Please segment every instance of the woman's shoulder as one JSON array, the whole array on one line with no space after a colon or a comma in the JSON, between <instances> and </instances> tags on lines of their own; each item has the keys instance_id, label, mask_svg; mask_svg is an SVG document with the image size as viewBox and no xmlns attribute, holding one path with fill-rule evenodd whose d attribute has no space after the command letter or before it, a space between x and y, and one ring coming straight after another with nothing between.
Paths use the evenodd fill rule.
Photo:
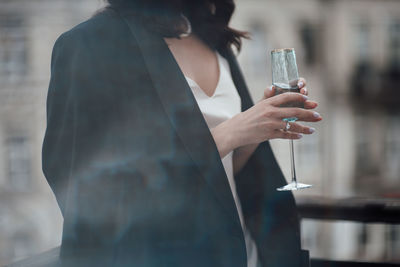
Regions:
<instances>
[{"instance_id":1,"label":"woman's shoulder","mask_svg":"<svg viewBox=\"0 0 400 267\"><path fill-rule=\"evenodd\" d=\"M113 44L117 40L121 41L124 38L128 38L129 28L118 13L111 8L102 8L89 18L83 21L59 35L55 43L66 43L69 45L82 45L89 49L92 45L99 46L99 44L105 45L108 43Z\"/></svg>"}]
</instances>

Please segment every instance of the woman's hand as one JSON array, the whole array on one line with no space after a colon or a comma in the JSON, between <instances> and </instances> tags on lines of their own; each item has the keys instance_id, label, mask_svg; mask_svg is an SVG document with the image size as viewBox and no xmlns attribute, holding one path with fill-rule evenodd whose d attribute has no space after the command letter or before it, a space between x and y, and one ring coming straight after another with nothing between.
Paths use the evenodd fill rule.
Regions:
<instances>
[{"instance_id":1,"label":"woman's hand","mask_svg":"<svg viewBox=\"0 0 400 267\"><path fill-rule=\"evenodd\" d=\"M306 80L303 78L299 78L298 85L301 94L308 96L308 91L306 85ZM273 86L271 86L265 90L262 98L260 101L264 100L265 99L269 98L275 95L275 87Z\"/></svg>"},{"instance_id":2,"label":"woman's hand","mask_svg":"<svg viewBox=\"0 0 400 267\"><path fill-rule=\"evenodd\" d=\"M316 112L309 110L317 107L317 103L313 101L308 100L305 80L300 78L299 85L302 94L298 93L287 93L275 96L274 93L275 88L271 87L265 91L264 96L259 102L249 109L220 124L211 131L222 158L231 151L239 147L254 144L258 144L267 140L278 138L287 139L298 139L302 137L302 134L311 134L315 131L314 129L300 124L296 122L291 122L289 131L284 131L286 124L282 119L290 117L297 117L299 121L316 122L322 120L321 116ZM304 102L304 108L280 107L280 105L289 103L291 102Z\"/></svg>"}]
</instances>

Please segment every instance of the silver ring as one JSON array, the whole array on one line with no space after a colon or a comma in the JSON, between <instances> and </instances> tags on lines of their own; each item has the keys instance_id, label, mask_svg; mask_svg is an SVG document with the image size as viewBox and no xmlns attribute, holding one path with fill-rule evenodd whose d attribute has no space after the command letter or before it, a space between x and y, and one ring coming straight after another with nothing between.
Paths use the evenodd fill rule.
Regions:
<instances>
[{"instance_id":1,"label":"silver ring","mask_svg":"<svg viewBox=\"0 0 400 267\"><path fill-rule=\"evenodd\" d=\"M286 125L284 129L284 131L288 131L291 127L290 123L289 123L287 120Z\"/></svg>"}]
</instances>

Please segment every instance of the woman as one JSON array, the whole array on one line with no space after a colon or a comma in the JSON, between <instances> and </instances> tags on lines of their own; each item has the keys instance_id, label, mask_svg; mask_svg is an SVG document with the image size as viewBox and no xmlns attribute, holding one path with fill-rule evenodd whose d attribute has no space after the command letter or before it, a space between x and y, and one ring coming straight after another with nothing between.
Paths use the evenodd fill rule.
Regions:
<instances>
[{"instance_id":1,"label":"woman","mask_svg":"<svg viewBox=\"0 0 400 267\"><path fill-rule=\"evenodd\" d=\"M240 40L246 34L227 27L234 9L233 0L207 0L190 2L181 0L109 0L109 7L60 36L54 45L47 105L47 128L43 146L43 171L55 194L64 217L64 224L60 261L66 266L301 266L302 260L298 220L292 193L277 192L276 188L286 183L267 141L274 138L299 139L300 133L311 134L313 129L296 123L286 124L281 118L296 116L303 121L315 122L321 120L319 114L307 109L314 109L318 104L307 99L304 79L299 82L303 94L287 94L275 96L273 87L266 91L263 99L253 105L238 65L230 48L233 45L240 49ZM305 102L305 108L278 108L282 104L295 101Z\"/></svg>"}]
</instances>

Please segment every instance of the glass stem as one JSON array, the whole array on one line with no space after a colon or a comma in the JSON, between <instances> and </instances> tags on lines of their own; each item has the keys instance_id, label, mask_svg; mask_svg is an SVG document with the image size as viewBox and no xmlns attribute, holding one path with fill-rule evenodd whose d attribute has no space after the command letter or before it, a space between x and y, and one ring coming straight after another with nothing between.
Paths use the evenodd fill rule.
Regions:
<instances>
[{"instance_id":1,"label":"glass stem","mask_svg":"<svg viewBox=\"0 0 400 267\"><path fill-rule=\"evenodd\" d=\"M295 183L297 186L297 182L295 166L294 151L294 146L292 138L290 141L290 149L291 165L291 171L292 179L292 183Z\"/></svg>"}]
</instances>

